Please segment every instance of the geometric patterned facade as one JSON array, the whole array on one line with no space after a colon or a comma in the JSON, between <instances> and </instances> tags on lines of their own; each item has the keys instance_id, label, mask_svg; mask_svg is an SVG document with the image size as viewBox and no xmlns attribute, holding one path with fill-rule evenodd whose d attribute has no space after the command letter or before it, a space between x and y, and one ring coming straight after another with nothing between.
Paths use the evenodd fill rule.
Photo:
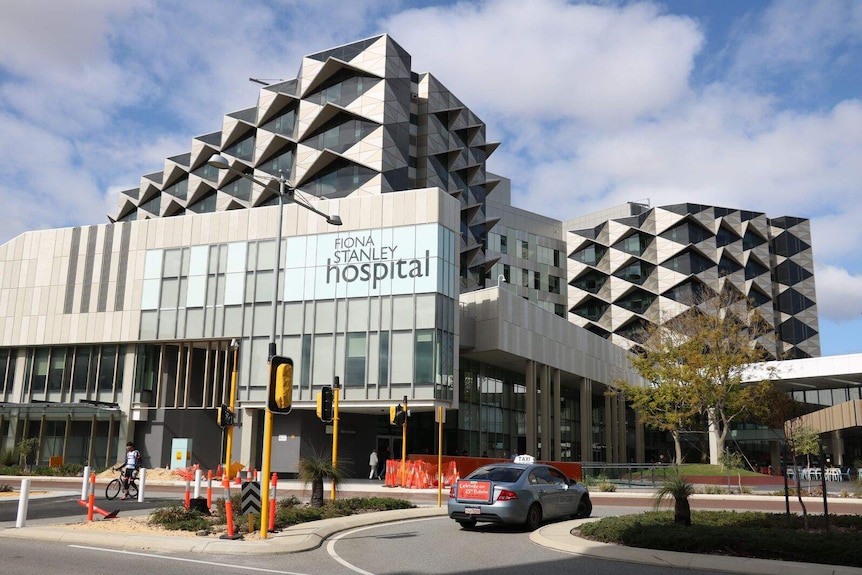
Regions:
<instances>
[{"instance_id":1,"label":"geometric patterned facade","mask_svg":"<svg viewBox=\"0 0 862 575\"><path fill-rule=\"evenodd\" d=\"M763 213L686 203L652 208L643 204L631 203L624 206L566 222L568 245L568 308L571 321L625 348L633 348L646 325L664 322L687 310L695 294L708 290L719 292L727 283L751 301L774 330L774 348L768 350L774 358L788 359L820 356L820 350L809 220L785 216L769 220Z\"/></svg>"},{"instance_id":2,"label":"geometric patterned facade","mask_svg":"<svg viewBox=\"0 0 862 575\"><path fill-rule=\"evenodd\" d=\"M222 154L234 168L264 182L281 172L305 195L329 199L440 186L461 201L461 292L485 286L485 271L496 261L485 253L487 232L496 222L485 215L485 199L500 181L486 176L485 161L498 144L485 142L486 125L430 74L411 73L411 56L385 34L304 57L297 78L262 87L256 106L224 115L220 130L194 138L189 152L165 159L164 170L143 176L139 188L121 192L117 221L178 216L277 205L277 181L262 187L228 170L217 170L206 163L213 154Z\"/></svg>"}]
</instances>

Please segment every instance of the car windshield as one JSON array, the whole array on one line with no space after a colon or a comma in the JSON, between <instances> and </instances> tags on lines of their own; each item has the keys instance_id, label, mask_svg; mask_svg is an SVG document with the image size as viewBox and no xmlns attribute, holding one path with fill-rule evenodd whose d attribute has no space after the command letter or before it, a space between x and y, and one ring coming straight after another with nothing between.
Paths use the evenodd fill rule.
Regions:
<instances>
[{"instance_id":1,"label":"car windshield","mask_svg":"<svg viewBox=\"0 0 862 575\"><path fill-rule=\"evenodd\" d=\"M498 482L515 483L524 472L524 468L506 467L486 467L477 470L470 474L469 479L478 480L488 480Z\"/></svg>"}]
</instances>

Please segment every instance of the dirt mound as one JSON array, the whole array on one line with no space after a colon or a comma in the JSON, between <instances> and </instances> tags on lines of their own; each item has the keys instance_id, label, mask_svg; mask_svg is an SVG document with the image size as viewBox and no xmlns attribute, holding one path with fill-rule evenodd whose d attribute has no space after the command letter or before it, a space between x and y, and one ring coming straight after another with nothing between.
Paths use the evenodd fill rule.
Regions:
<instances>
[{"instance_id":1,"label":"dirt mound","mask_svg":"<svg viewBox=\"0 0 862 575\"><path fill-rule=\"evenodd\" d=\"M146 477L148 481L182 481L185 479L180 475L172 470L161 468L146 468ZM118 473L109 468L97 475L97 478L103 479L104 478L110 479L116 477Z\"/></svg>"}]
</instances>

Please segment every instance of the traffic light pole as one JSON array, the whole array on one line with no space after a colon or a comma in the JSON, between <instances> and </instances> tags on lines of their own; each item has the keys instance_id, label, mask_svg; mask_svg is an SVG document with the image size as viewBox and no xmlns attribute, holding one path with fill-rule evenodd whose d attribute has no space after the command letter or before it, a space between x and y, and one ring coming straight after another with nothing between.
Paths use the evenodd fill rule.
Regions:
<instances>
[{"instance_id":1,"label":"traffic light pole","mask_svg":"<svg viewBox=\"0 0 862 575\"><path fill-rule=\"evenodd\" d=\"M403 399L404 421L402 425L402 450L401 473L401 486L405 488L406 478L406 467L407 445L407 422L409 418L407 416L408 409L407 396L405 395Z\"/></svg>"},{"instance_id":2,"label":"traffic light pole","mask_svg":"<svg viewBox=\"0 0 862 575\"><path fill-rule=\"evenodd\" d=\"M235 420L235 409L237 390L238 353L239 347L239 342L235 339L231 341L231 347L233 350L233 361L229 403L230 410ZM227 427L227 432L225 452L225 465L221 476L231 479L230 475L232 455L233 433L234 429L233 420Z\"/></svg>"},{"instance_id":3,"label":"traffic light pole","mask_svg":"<svg viewBox=\"0 0 862 575\"><path fill-rule=\"evenodd\" d=\"M333 385L333 430L332 453L331 461L333 470L337 469L338 437L339 413L340 379L335 375ZM333 502L336 498L336 479L333 477L331 481L331 499Z\"/></svg>"}]
</instances>

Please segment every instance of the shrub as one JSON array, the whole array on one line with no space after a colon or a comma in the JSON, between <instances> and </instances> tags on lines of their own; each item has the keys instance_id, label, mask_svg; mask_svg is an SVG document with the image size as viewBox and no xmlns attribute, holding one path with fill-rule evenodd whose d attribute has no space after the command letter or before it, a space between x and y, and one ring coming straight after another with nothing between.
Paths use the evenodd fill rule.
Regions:
<instances>
[{"instance_id":1,"label":"shrub","mask_svg":"<svg viewBox=\"0 0 862 575\"><path fill-rule=\"evenodd\" d=\"M673 514L668 511L653 511L633 515L609 517L579 526L580 534L599 541L643 548L770 559L862 567L862 556L858 552L858 540L862 532L862 515L829 515L830 531L825 531L825 521L822 515L809 516L812 532L804 532L804 517L792 514L789 526L785 514L754 512L711 511L693 511L693 525L687 528L673 522Z\"/></svg>"},{"instance_id":2,"label":"shrub","mask_svg":"<svg viewBox=\"0 0 862 575\"><path fill-rule=\"evenodd\" d=\"M19 455L16 449L5 449L0 452L0 467L11 467L17 465L19 461Z\"/></svg>"},{"instance_id":3,"label":"shrub","mask_svg":"<svg viewBox=\"0 0 862 575\"><path fill-rule=\"evenodd\" d=\"M0 492L12 492L13 490L12 486L11 486L7 484L4 484L0 485Z\"/></svg>"},{"instance_id":4,"label":"shrub","mask_svg":"<svg viewBox=\"0 0 862 575\"><path fill-rule=\"evenodd\" d=\"M596 486L602 492L616 492L617 488L616 484L614 484L608 481L603 481Z\"/></svg>"},{"instance_id":5,"label":"shrub","mask_svg":"<svg viewBox=\"0 0 862 575\"><path fill-rule=\"evenodd\" d=\"M183 507L178 505L159 509L150 515L149 520L149 524L159 525L169 530L198 531L209 531L212 524L211 520L207 516L196 510L187 510Z\"/></svg>"}]
</instances>

